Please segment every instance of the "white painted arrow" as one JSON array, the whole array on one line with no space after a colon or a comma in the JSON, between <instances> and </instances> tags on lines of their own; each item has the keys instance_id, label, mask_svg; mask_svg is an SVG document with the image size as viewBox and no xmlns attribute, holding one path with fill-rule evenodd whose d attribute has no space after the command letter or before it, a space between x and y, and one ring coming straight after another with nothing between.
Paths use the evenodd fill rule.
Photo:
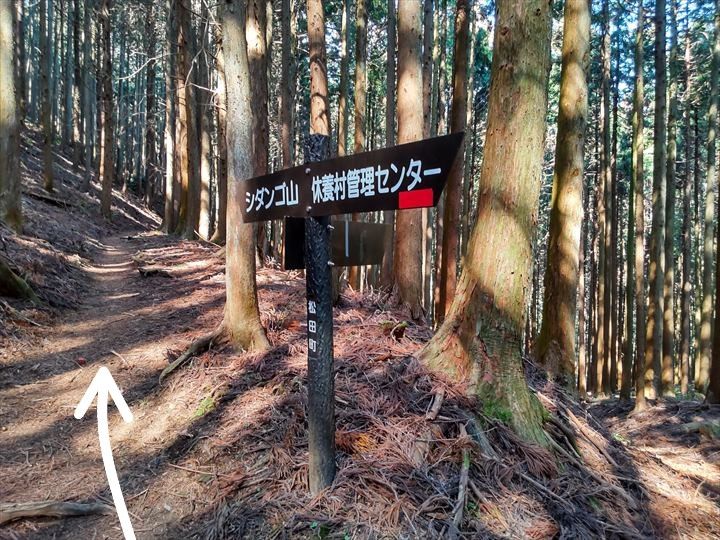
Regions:
<instances>
[{"instance_id":1,"label":"white painted arrow","mask_svg":"<svg viewBox=\"0 0 720 540\"><path fill-rule=\"evenodd\" d=\"M126 540L132 540L136 539L122 493L116 469L114 463L109 433L108 418L108 396L111 396L124 421L128 423L132 422L133 416L110 372L106 367L101 367L96 374L75 410L74 415L76 419L82 419L97 394L97 409L98 431L101 454L111 492L123 533Z\"/></svg>"}]
</instances>

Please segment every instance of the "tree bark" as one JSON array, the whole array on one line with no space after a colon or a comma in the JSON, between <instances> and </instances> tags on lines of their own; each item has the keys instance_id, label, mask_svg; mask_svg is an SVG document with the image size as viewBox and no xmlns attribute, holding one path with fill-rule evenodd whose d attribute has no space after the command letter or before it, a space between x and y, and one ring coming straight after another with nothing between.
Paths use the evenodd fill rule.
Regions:
<instances>
[{"instance_id":1,"label":"tree bark","mask_svg":"<svg viewBox=\"0 0 720 540\"><path fill-rule=\"evenodd\" d=\"M399 3L398 18L398 98L397 102L398 122L398 144L421 140L423 127L422 96L421 45L421 0L404 0ZM396 233L394 243L393 273L395 282L394 293L397 302L407 307L413 319L419 319L422 315L421 219L422 212L418 209L400 210L396 213Z\"/></svg>"},{"instance_id":2,"label":"tree bark","mask_svg":"<svg viewBox=\"0 0 720 540\"><path fill-rule=\"evenodd\" d=\"M102 60L101 77L102 81L101 140L99 171L102 189L101 194L101 213L106 219L110 219L111 215L112 189L114 180L114 162L113 133L114 129L113 118L113 98L111 77L112 73L111 46L111 30L110 13L112 0L102 0L99 15L102 32Z\"/></svg>"},{"instance_id":3,"label":"tree bark","mask_svg":"<svg viewBox=\"0 0 720 540\"><path fill-rule=\"evenodd\" d=\"M354 110L354 153L359 153L366 150L366 120L367 98L367 68L366 64L367 50L367 24L368 20L365 0L356 0L356 15L355 20L356 26L355 33L356 37L355 50L355 77ZM348 270L348 284L355 290L360 290L360 266L350 266ZM352 213L352 221L360 221L361 217L360 213Z\"/></svg>"},{"instance_id":4,"label":"tree bark","mask_svg":"<svg viewBox=\"0 0 720 540\"><path fill-rule=\"evenodd\" d=\"M422 57L423 67L422 71L423 75L423 138L429 138L431 134L432 108L431 104L433 83L433 0L424 0L423 15L423 52Z\"/></svg>"},{"instance_id":5,"label":"tree bark","mask_svg":"<svg viewBox=\"0 0 720 540\"><path fill-rule=\"evenodd\" d=\"M82 131L82 107L84 88L82 76L82 70L80 46L80 21L81 17L80 4L80 0L73 0L74 9L73 26L73 68L74 72L73 76L72 99L72 131L73 165L75 170L79 170L83 156Z\"/></svg>"},{"instance_id":6,"label":"tree bark","mask_svg":"<svg viewBox=\"0 0 720 540\"><path fill-rule=\"evenodd\" d=\"M174 231L176 226L175 200L176 196L175 189L177 171L176 166L175 144L176 126L176 69L174 40L176 35L175 22L175 11L173 7L173 0L165 0L165 14L167 18L166 29L166 49L167 59L165 63L165 123L164 134L165 156L165 176L163 230L167 233Z\"/></svg>"},{"instance_id":7,"label":"tree bark","mask_svg":"<svg viewBox=\"0 0 720 540\"><path fill-rule=\"evenodd\" d=\"M712 347L713 334L712 330L713 318L713 273L715 222L715 201L718 185L716 162L716 143L718 120L718 72L720 68L720 1L715 0L714 37L710 74L710 94L708 115L706 189L704 228L702 307L701 316L700 339L700 353L696 369L695 386L697 391L704 392L709 380L711 359L714 350L719 350Z\"/></svg>"},{"instance_id":8,"label":"tree bark","mask_svg":"<svg viewBox=\"0 0 720 540\"><path fill-rule=\"evenodd\" d=\"M667 143L666 184L666 200L665 213L666 217L664 253L665 263L664 289L663 348L661 378L661 392L663 396L674 397L674 377L675 339L674 273L675 259L674 252L675 220L675 198L677 143L677 122L679 117L678 96L678 64L679 58L677 32L677 0L671 0L671 28L669 70L670 79L669 84L669 111L667 123L668 137Z\"/></svg>"},{"instance_id":9,"label":"tree bark","mask_svg":"<svg viewBox=\"0 0 720 540\"><path fill-rule=\"evenodd\" d=\"M233 0L225 3L222 22L223 30L223 43L227 89L228 120L226 133L228 153L228 191L226 265L226 301L223 324L223 328L234 345L247 350L264 350L270 346L260 321L255 271L254 226L242 222L241 205L245 203L244 181L252 177L252 113L247 42L245 36L246 15L245 10L246 1Z\"/></svg>"},{"instance_id":10,"label":"tree bark","mask_svg":"<svg viewBox=\"0 0 720 540\"><path fill-rule=\"evenodd\" d=\"M574 388L575 357L575 332L581 223L583 214L584 137L588 110L587 71L590 52L590 8L588 0L566 0L565 7L557 139L555 153L555 169L553 184L544 295L542 324L537 343L537 357L542 366L562 380L567 387Z\"/></svg>"},{"instance_id":11,"label":"tree bark","mask_svg":"<svg viewBox=\"0 0 720 540\"><path fill-rule=\"evenodd\" d=\"M42 146L43 158L43 174L44 188L51 193L54 188L52 148L52 140L53 134L52 125L50 95L50 64L51 64L49 31L47 21L47 7L45 1L40 1L39 15L40 53L39 69L41 73L41 119L43 138ZM50 6L52 9L52 0L50 0Z\"/></svg>"},{"instance_id":12,"label":"tree bark","mask_svg":"<svg viewBox=\"0 0 720 540\"><path fill-rule=\"evenodd\" d=\"M680 371L681 376L680 380L681 392L683 396L687 395L689 390L691 338L691 302L693 277L692 220L692 194L694 182L691 158L693 154L693 146L698 143L694 139L694 133L691 127L692 85L691 73L692 67L692 58L690 34L688 31L685 37L684 75L685 91L684 100L685 104L684 119L685 146L684 151L683 211L682 242L683 277L681 291L681 314Z\"/></svg>"},{"instance_id":13,"label":"tree bark","mask_svg":"<svg viewBox=\"0 0 720 540\"><path fill-rule=\"evenodd\" d=\"M487 134L479 188L482 195L478 202L478 215L453 303L445 321L420 355L424 362L456 379L469 381L482 401L485 413L508 422L525 439L545 444L547 440L542 428L542 406L528 389L523 372L521 351L533 257L532 234L536 224L545 133L545 117L547 106L547 85L550 63L551 14L550 3L542 0L500 0L497 5L497 21L491 73Z\"/></svg>"},{"instance_id":14,"label":"tree bark","mask_svg":"<svg viewBox=\"0 0 720 540\"><path fill-rule=\"evenodd\" d=\"M310 77L310 131L315 134L330 135L330 112L328 92L324 13L321 0L307 0L308 35L309 43Z\"/></svg>"},{"instance_id":15,"label":"tree bark","mask_svg":"<svg viewBox=\"0 0 720 540\"><path fill-rule=\"evenodd\" d=\"M248 5L246 34L248 41L248 57L250 72L250 85L254 103L252 108L253 130L253 176L261 176L268 173L269 139L268 106L268 82L267 75L266 8L264 0L249 0ZM263 262L267 254L267 241L265 231L265 223L260 223L257 228L258 233L257 246L259 261Z\"/></svg>"},{"instance_id":16,"label":"tree bark","mask_svg":"<svg viewBox=\"0 0 720 540\"><path fill-rule=\"evenodd\" d=\"M464 172L464 151L458 153L450 172L445 191L445 198L440 267L439 298L435 315L437 323L442 322L454 296L457 280L457 267L461 206L461 191ZM458 0L456 6L455 29L455 43L453 61L453 88L450 132L465 131L467 116L467 96L470 6L468 0Z\"/></svg>"},{"instance_id":17,"label":"tree bark","mask_svg":"<svg viewBox=\"0 0 720 540\"><path fill-rule=\"evenodd\" d=\"M84 158L85 172L82 179L81 190L88 193L95 168L93 163L94 149L94 124L93 120L95 109L93 105L97 103L93 90L95 83L93 76L95 64L93 57L93 28L91 15L93 15L92 0L85 0L84 4L83 25L83 67L82 80L83 94L82 106L84 110Z\"/></svg>"},{"instance_id":18,"label":"tree bark","mask_svg":"<svg viewBox=\"0 0 720 540\"><path fill-rule=\"evenodd\" d=\"M648 320L646 333L645 392L649 395L660 394L654 386L656 378L659 382L659 372L662 355L664 300L663 290L664 284L664 259L663 254L665 237L666 167L666 100L665 37L665 0L657 0L655 12L655 66L656 72L655 93L654 144L653 169L653 211L650 256L649 279L650 286Z\"/></svg>"},{"instance_id":19,"label":"tree bark","mask_svg":"<svg viewBox=\"0 0 720 540\"><path fill-rule=\"evenodd\" d=\"M221 32L217 36L217 57L216 61L217 77L217 88L215 105L218 140L217 173L216 177L218 193L218 199L217 222L214 234L211 239L212 242L222 244L226 241L228 192L227 175L227 158L228 152L226 142L227 116L227 96L225 66L225 55Z\"/></svg>"},{"instance_id":20,"label":"tree bark","mask_svg":"<svg viewBox=\"0 0 720 540\"><path fill-rule=\"evenodd\" d=\"M349 91L349 40L348 21L350 0L343 0L342 5L340 45L341 49L340 54L340 82L338 104L337 150L337 156L343 156L347 155L348 118L349 112L347 103ZM289 29L289 15L288 17L288 31ZM285 70L285 64L282 69Z\"/></svg>"},{"instance_id":21,"label":"tree bark","mask_svg":"<svg viewBox=\"0 0 720 540\"><path fill-rule=\"evenodd\" d=\"M20 116L18 110L18 101L16 97L14 61L13 30L13 14L14 6L12 2L3 0L0 4L0 220L20 234L22 230L23 219L22 214L21 185L19 163L20 135Z\"/></svg>"},{"instance_id":22,"label":"tree bark","mask_svg":"<svg viewBox=\"0 0 720 540\"><path fill-rule=\"evenodd\" d=\"M652 362L652 355L649 356L645 349L646 325L646 284L644 268L644 259L645 255L644 242L645 227L644 216L644 118L643 114L644 100L644 77L643 73L644 55L643 29L644 23L643 1L639 0L638 9L638 24L635 43L635 75L632 125L633 127L631 193L634 199L633 217L634 221L634 268L631 269L631 257L628 253L628 302L634 292L636 328L637 341L631 339L632 323L628 328L628 341L636 344L635 355L628 358L634 358L635 370L635 388L636 392L635 409L639 411L646 409L645 392L645 382L647 361ZM632 271L635 286L630 287Z\"/></svg>"},{"instance_id":23,"label":"tree bark","mask_svg":"<svg viewBox=\"0 0 720 540\"><path fill-rule=\"evenodd\" d=\"M386 70L386 115L385 119L386 141L386 147L391 147L395 145L396 95L396 68L397 22L395 0L387 0L388 17L387 26L387 41L388 39ZM392 289L393 246L394 240L394 229L393 234L388 236L383 248L383 258L380 273L380 283L383 288ZM393 211L385 211L383 215L383 223L393 226L395 214Z\"/></svg>"},{"instance_id":24,"label":"tree bark","mask_svg":"<svg viewBox=\"0 0 720 540\"><path fill-rule=\"evenodd\" d=\"M151 208L153 190L158 169L156 146L155 94L155 52L154 17L153 0L147 0L146 4L147 14L145 29L147 63L146 70L146 101L145 150L144 183L145 191L144 196L146 205Z\"/></svg>"}]
</instances>

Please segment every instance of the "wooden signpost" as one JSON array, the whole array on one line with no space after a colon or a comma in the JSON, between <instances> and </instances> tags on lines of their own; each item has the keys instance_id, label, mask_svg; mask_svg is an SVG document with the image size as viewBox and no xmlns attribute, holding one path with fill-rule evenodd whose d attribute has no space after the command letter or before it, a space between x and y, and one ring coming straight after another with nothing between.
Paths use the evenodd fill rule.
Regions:
<instances>
[{"instance_id":1,"label":"wooden signpost","mask_svg":"<svg viewBox=\"0 0 720 540\"><path fill-rule=\"evenodd\" d=\"M329 153L329 137L311 134L306 141L306 164L248 180L244 183L245 197L242 213L245 223L286 218L285 268L306 268L308 347L308 407L309 475L310 489L313 495L332 484L335 473L335 441L333 355L332 288L331 267L381 263L385 235L392 233L390 226L358 222L330 221L329 216L353 213L431 207L437 204L463 140L463 132L340 158L326 159Z\"/></svg>"}]
</instances>

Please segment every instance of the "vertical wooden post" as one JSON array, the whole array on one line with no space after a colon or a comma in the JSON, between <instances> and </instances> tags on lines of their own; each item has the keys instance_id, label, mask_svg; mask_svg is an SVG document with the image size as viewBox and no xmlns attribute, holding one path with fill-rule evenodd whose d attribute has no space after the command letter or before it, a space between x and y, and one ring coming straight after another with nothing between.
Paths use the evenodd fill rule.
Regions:
<instances>
[{"instance_id":1,"label":"vertical wooden post","mask_svg":"<svg viewBox=\"0 0 720 540\"><path fill-rule=\"evenodd\" d=\"M330 254L330 222L328 217L308 217L305 221L305 257L308 333L308 403L307 412L309 436L309 478L310 490L313 495L332 484L335 474L335 439L333 353L332 277ZM306 142L305 154L307 162L317 162L328 158L330 137L319 134L310 134Z\"/></svg>"}]
</instances>

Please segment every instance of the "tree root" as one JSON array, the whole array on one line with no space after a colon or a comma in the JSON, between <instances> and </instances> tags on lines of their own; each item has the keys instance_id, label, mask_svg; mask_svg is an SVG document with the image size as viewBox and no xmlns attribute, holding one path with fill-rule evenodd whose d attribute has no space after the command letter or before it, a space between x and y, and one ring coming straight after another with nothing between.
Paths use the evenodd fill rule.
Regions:
<instances>
[{"instance_id":1,"label":"tree root","mask_svg":"<svg viewBox=\"0 0 720 540\"><path fill-rule=\"evenodd\" d=\"M466 501L470 467L471 464L469 451L466 447L462 452L462 462L460 474L457 501L454 511L452 526L448 538L454 540L459 537L461 522L462 524L464 510L466 505ZM467 437L466 429L460 424L460 437Z\"/></svg>"},{"instance_id":2,"label":"tree root","mask_svg":"<svg viewBox=\"0 0 720 540\"><path fill-rule=\"evenodd\" d=\"M26 281L13 272L4 260L0 259L0 296L4 296L31 300L35 303L40 303L39 299Z\"/></svg>"},{"instance_id":3,"label":"tree root","mask_svg":"<svg viewBox=\"0 0 720 540\"><path fill-rule=\"evenodd\" d=\"M163 380L174 371L183 365L193 357L208 350L212 345L225 331L222 325L211 333L194 340L188 348L174 361L163 370L160 374L158 384L162 384Z\"/></svg>"},{"instance_id":4,"label":"tree root","mask_svg":"<svg viewBox=\"0 0 720 540\"><path fill-rule=\"evenodd\" d=\"M102 503L83 503L52 501L42 501L40 502L14 503L0 503L0 525L18 519L32 517L60 517L81 516L93 514L113 514L113 509L109 506Z\"/></svg>"}]
</instances>

